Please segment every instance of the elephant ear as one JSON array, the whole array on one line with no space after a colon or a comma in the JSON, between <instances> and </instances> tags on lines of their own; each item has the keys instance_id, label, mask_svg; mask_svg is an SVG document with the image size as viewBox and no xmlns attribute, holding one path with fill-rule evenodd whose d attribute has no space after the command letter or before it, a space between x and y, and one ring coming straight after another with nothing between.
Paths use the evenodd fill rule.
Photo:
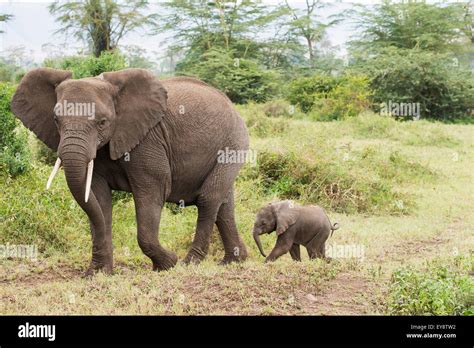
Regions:
<instances>
[{"instance_id":1,"label":"elephant ear","mask_svg":"<svg viewBox=\"0 0 474 348\"><path fill-rule=\"evenodd\" d=\"M65 80L71 78L72 73L68 71L45 68L38 68L27 73L22 79L12 99L11 108L13 112L22 122L31 131L52 150L57 151L60 139L54 120L54 108L57 102L57 98L55 90L56 86Z\"/></svg>"},{"instance_id":2,"label":"elephant ear","mask_svg":"<svg viewBox=\"0 0 474 348\"><path fill-rule=\"evenodd\" d=\"M276 219L276 234L280 235L283 233L292 225L297 221L299 214L299 209L290 201L286 200L284 201L275 203L271 203L272 211Z\"/></svg>"},{"instance_id":3,"label":"elephant ear","mask_svg":"<svg viewBox=\"0 0 474 348\"><path fill-rule=\"evenodd\" d=\"M142 69L126 69L121 71L103 73L99 77L109 82L117 88L117 94L115 98L116 126L109 145L111 160L117 160L127 152L131 151L146 135L148 131L159 123L167 109L167 91L155 76L146 70Z\"/></svg>"}]
</instances>

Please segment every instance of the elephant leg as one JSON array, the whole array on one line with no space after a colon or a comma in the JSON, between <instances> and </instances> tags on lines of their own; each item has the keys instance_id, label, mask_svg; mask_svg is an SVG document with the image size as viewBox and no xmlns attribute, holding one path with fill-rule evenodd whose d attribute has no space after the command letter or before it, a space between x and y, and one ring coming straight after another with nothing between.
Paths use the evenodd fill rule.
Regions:
<instances>
[{"instance_id":1,"label":"elephant leg","mask_svg":"<svg viewBox=\"0 0 474 348\"><path fill-rule=\"evenodd\" d=\"M196 231L191 248L184 261L186 263L194 262L199 263L206 255L208 251L212 229L217 219L218 212L222 204L227 203L228 194L233 188L233 183L241 165L222 163L217 163L208 176L201 187L197 200L198 216ZM222 208L228 210L230 208Z\"/></svg>"},{"instance_id":2,"label":"elephant leg","mask_svg":"<svg viewBox=\"0 0 474 348\"><path fill-rule=\"evenodd\" d=\"M204 205L198 205L198 214L196 230L193 242L192 243L191 248L184 260L184 263L188 264L191 263L198 263L204 259L207 254L209 247L210 241L210 237L214 224L216 220L218 208L215 203L210 203L210 202Z\"/></svg>"},{"instance_id":3,"label":"elephant leg","mask_svg":"<svg viewBox=\"0 0 474 348\"><path fill-rule=\"evenodd\" d=\"M325 258L325 243L329 236L329 232L325 233L320 232L310 243L306 246L308 253L310 259L319 258Z\"/></svg>"},{"instance_id":4,"label":"elephant leg","mask_svg":"<svg viewBox=\"0 0 474 348\"><path fill-rule=\"evenodd\" d=\"M92 250L92 259L89 267L86 272L86 276L89 276L95 273L96 271L101 270L109 274L113 272L113 259L112 236L112 203L111 190L108 184L104 178L100 176L94 175L91 187L92 194L100 206L104 224L101 224L102 220L93 219L89 218L93 245Z\"/></svg>"},{"instance_id":5,"label":"elephant leg","mask_svg":"<svg viewBox=\"0 0 474 348\"><path fill-rule=\"evenodd\" d=\"M247 257L247 250L238 232L235 220L234 209L234 190L232 189L229 193L227 200L220 207L217 216L216 224L218 228L224 246L225 254L221 263L224 264L230 263L236 261L240 262L245 260Z\"/></svg>"},{"instance_id":6,"label":"elephant leg","mask_svg":"<svg viewBox=\"0 0 474 348\"><path fill-rule=\"evenodd\" d=\"M177 255L174 253L165 249L159 242L158 236L159 226L161 216L162 206L158 200L148 197L134 197L138 229L138 243L143 253L151 259L153 264L153 270L165 270L173 267L177 262Z\"/></svg>"},{"instance_id":7,"label":"elephant leg","mask_svg":"<svg viewBox=\"0 0 474 348\"><path fill-rule=\"evenodd\" d=\"M291 240L285 236L285 233L279 236L278 236L276 244L273 249L269 255L266 259L265 262L269 262L274 261L281 256L288 252L291 248L293 244Z\"/></svg>"},{"instance_id":8,"label":"elephant leg","mask_svg":"<svg viewBox=\"0 0 474 348\"><path fill-rule=\"evenodd\" d=\"M301 261L300 252L300 246L297 244L293 244L290 249L290 254L293 260L297 261Z\"/></svg>"}]
</instances>

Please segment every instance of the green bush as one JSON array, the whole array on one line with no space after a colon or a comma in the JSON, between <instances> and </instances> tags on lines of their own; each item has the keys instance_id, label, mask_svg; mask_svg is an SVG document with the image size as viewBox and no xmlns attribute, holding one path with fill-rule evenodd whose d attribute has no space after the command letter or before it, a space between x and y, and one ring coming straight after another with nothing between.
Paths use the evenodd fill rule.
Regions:
<instances>
[{"instance_id":1,"label":"green bush","mask_svg":"<svg viewBox=\"0 0 474 348\"><path fill-rule=\"evenodd\" d=\"M402 170L411 164L399 158L400 154L390 154L388 158L376 154L372 151L365 150L350 161L342 163L334 159L332 155L321 153L319 158L313 161L308 161L292 152L284 153L269 151L258 152L258 165L253 171L248 171L246 175L259 178L266 194L275 195L282 199L293 199L310 204L319 204L331 210L346 213L374 213L405 214L414 208L413 197L396 191L392 178L397 177L397 182L404 181L410 181L412 176L420 176L420 167L413 168L408 174ZM357 168L362 166L368 166L363 171ZM398 169L401 163L405 164L402 168Z\"/></svg>"},{"instance_id":2,"label":"green bush","mask_svg":"<svg viewBox=\"0 0 474 348\"><path fill-rule=\"evenodd\" d=\"M88 230L87 217L68 192L62 174L57 177L53 186L48 192L44 188L51 168L39 165L35 167L26 174L14 179L7 178L2 188L4 197L0 203L0 224L1 228L0 239L0 244L35 244L41 253L48 254L54 250L58 250L64 252L78 246L77 239L87 241L88 235L83 232Z\"/></svg>"},{"instance_id":3,"label":"green bush","mask_svg":"<svg viewBox=\"0 0 474 348\"><path fill-rule=\"evenodd\" d=\"M421 269L417 269L412 266L400 268L394 272L390 281L388 303L388 313L398 315L474 315L474 279L468 274L474 267L473 256L469 257L458 257L451 260L436 260L427 264Z\"/></svg>"},{"instance_id":4,"label":"green bush","mask_svg":"<svg viewBox=\"0 0 474 348\"><path fill-rule=\"evenodd\" d=\"M73 78L77 79L87 77L96 76L108 71L115 71L127 68L126 60L124 56L117 51L105 51L101 53L100 57L96 57L92 55L88 56L74 56L68 57L58 60L46 60L43 66L73 71Z\"/></svg>"},{"instance_id":5,"label":"green bush","mask_svg":"<svg viewBox=\"0 0 474 348\"><path fill-rule=\"evenodd\" d=\"M311 77L305 77L294 80L290 84L287 98L291 103L300 107L302 111L309 113L310 111L312 118L320 120L328 120L341 119L355 116L367 109L370 105L370 101L371 91L369 87L369 81L367 77L360 75L349 75L338 77L315 75Z\"/></svg>"},{"instance_id":6,"label":"green bush","mask_svg":"<svg viewBox=\"0 0 474 348\"><path fill-rule=\"evenodd\" d=\"M316 97L315 104L312 111L313 117L319 120L328 120L343 119L347 117L353 117L358 115L369 108L370 104L371 91L369 85L369 79L364 76L347 76L341 79L339 83L332 89L326 93L316 93Z\"/></svg>"},{"instance_id":7,"label":"green bush","mask_svg":"<svg viewBox=\"0 0 474 348\"><path fill-rule=\"evenodd\" d=\"M289 102L300 107L303 112L307 112L311 111L317 100L317 95L322 95L326 94L338 85L338 79L327 75L314 75L310 77L297 78L290 83L287 98Z\"/></svg>"},{"instance_id":8,"label":"green bush","mask_svg":"<svg viewBox=\"0 0 474 348\"><path fill-rule=\"evenodd\" d=\"M279 74L272 70L267 70L259 67L255 61L247 59L235 57L232 51L214 48L202 54L201 59L195 61L191 64L182 64L177 66L177 74L194 76L208 83L222 91L235 103L244 103L249 101L264 102L277 94Z\"/></svg>"},{"instance_id":9,"label":"green bush","mask_svg":"<svg viewBox=\"0 0 474 348\"><path fill-rule=\"evenodd\" d=\"M15 90L15 86L9 83L0 83L0 171L9 175L14 176L24 173L29 169L31 157L28 145L28 132L19 122L12 113L10 108L11 100Z\"/></svg>"},{"instance_id":10,"label":"green bush","mask_svg":"<svg viewBox=\"0 0 474 348\"><path fill-rule=\"evenodd\" d=\"M474 74L470 71L463 70L455 64L450 56L417 50L396 49L392 47L382 50L380 54L370 59L366 60L354 69L368 75L370 79L370 86L374 90L373 101L376 105L392 102L401 103L420 103L420 117L440 120L451 121L460 118L471 118L470 114L474 107Z\"/></svg>"}]
</instances>

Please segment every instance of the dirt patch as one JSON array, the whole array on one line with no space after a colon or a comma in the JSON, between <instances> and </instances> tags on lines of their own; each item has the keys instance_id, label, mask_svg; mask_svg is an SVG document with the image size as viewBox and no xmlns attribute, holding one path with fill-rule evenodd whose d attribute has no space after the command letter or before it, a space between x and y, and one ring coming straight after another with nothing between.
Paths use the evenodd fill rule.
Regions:
<instances>
[{"instance_id":1,"label":"dirt patch","mask_svg":"<svg viewBox=\"0 0 474 348\"><path fill-rule=\"evenodd\" d=\"M314 294L306 293L300 293L298 297L303 306L303 310L304 314L319 315L356 315L371 314L372 310L369 304L373 300L372 291L373 285L366 279L360 275L348 273L340 273L335 279L325 284L323 289L318 293Z\"/></svg>"},{"instance_id":2,"label":"dirt patch","mask_svg":"<svg viewBox=\"0 0 474 348\"><path fill-rule=\"evenodd\" d=\"M24 286L34 287L48 282L73 280L76 279L82 275L82 271L66 265L49 265L40 261L34 263L28 262L21 262L10 260L0 273L0 283L5 284L21 284Z\"/></svg>"},{"instance_id":3,"label":"dirt patch","mask_svg":"<svg viewBox=\"0 0 474 348\"><path fill-rule=\"evenodd\" d=\"M435 253L439 246L445 244L449 243L449 238L442 236L436 236L430 239L418 240L407 240L393 244L389 249L385 249L382 253L376 256L376 261L381 262L393 261L402 262L414 256L418 257L422 257L427 254Z\"/></svg>"}]
</instances>

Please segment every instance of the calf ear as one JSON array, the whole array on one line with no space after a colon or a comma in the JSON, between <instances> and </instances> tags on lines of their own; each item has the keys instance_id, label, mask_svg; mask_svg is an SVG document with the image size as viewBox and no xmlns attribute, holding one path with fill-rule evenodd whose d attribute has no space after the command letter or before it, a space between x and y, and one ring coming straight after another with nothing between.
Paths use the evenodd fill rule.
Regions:
<instances>
[{"instance_id":1,"label":"calf ear","mask_svg":"<svg viewBox=\"0 0 474 348\"><path fill-rule=\"evenodd\" d=\"M53 111L57 102L57 98L55 90L56 86L65 80L71 78L71 72L67 71L48 68L38 68L27 73L22 79L12 99L11 108L13 112L22 122L31 131L52 150L56 151L60 141L60 137L55 124Z\"/></svg>"},{"instance_id":2,"label":"calf ear","mask_svg":"<svg viewBox=\"0 0 474 348\"><path fill-rule=\"evenodd\" d=\"M287 201L283 201L271 204L272 211L276 219L276 234L280 235L283 233L292 225L297 221L299 214L299 209L291 201L285 200Z\"/></svg>"},{"instance_id":3,"label":"calf ear","mask_svg":"<svg viewBox=\"0 0 474 348\"><path fill-rule=\"evenodd\" d=\"M146 70L140 69L126 69L121 71L103 73L102 78L112 84L117 88L117 94L115 102L115 109L117 118L115 130L110 141L110 155L113 160L116 160L134 148L146 135L150 130L160 122L167 108L167 91L155 76Z\"/></svg>"}]
</instances>

